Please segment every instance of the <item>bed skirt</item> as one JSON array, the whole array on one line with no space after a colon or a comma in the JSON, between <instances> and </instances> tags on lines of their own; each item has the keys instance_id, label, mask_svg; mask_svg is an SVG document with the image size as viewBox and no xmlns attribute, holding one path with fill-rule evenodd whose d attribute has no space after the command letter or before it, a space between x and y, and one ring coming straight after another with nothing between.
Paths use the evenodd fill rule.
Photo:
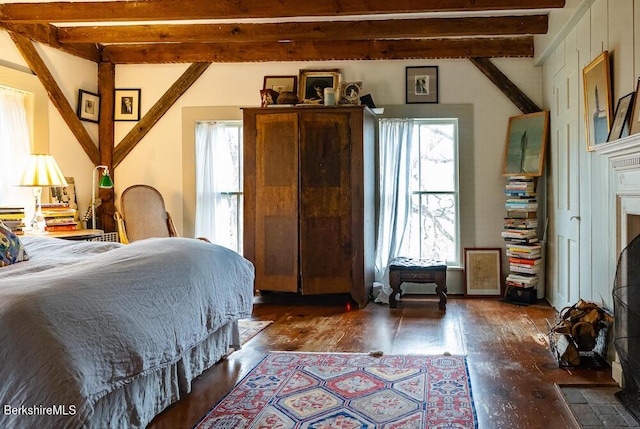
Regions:
<instances>
[{"instance_id":1,"label":"bed skirt","mask_svg":"<svg viewBox=\"0 0 640 429\"><path fill-rule=\"evenodd\" d=\"M155 372L136 379L119 389L108 394L96 402L88 428L145 428L154 417L184 395L190 392L193 380L216 363L227 353L229 348L240 349L240 338L237 320L220 328L204 341L183 354L180 360L173 364L162 368Z\"/></svg>"}]
</instances>

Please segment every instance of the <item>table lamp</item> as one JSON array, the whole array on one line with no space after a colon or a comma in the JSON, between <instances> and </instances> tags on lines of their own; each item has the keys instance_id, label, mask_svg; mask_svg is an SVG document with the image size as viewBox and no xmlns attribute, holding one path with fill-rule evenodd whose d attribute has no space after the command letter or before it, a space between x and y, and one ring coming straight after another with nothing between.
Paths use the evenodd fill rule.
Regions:
<instances>
[{"instance_id":1,"label":"table lamp","mask_svg":"<svg viewBox=\"0 0 640 429\"><path fill-rule=\"evenodd\" d=\"M63 174L52 155L40 154L32 154L28 158L20 179L19 186L33 187L33 191L35 199L35 212L30 225L33 231L37 233L45 233L46 222L42 212L41 205L42 187L59 186L68 186Z\"/></svg>"},{"instance_id":2,"label":"table lamp","mask_svg":"<svg viewBox=\"0 0 640 429\"><path fill-rule=\"evenodd\" d=\"M92 206L91 204L92 212L92 229L96 230L96 223L95 208L97 199L95 193L96 178L96 174L99 169L102 169L102 175L99 184L99 188L113 188L113 182L109 174L109 170L108 166L103 165L99 165L94 168L93 172L92 189Z\"/></svg>"}]
</instances>

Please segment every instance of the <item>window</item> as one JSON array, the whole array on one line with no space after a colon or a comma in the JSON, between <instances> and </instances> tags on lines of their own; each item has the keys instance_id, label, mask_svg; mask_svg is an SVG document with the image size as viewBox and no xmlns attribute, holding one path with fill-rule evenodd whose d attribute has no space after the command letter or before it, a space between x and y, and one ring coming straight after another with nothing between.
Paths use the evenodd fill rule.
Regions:
<instances>
[{"instance_id":1,"label":"window","mask_svg":"<svg viewBox=\"0 0 640 429\"><path fill-rule=\"evenodd\" d=\"M396 256L441 260L450 265L460 265L459 237L458 140L458 123L456 119L411 119L385 118L380 120L379 139L380 180L379 185L379 219L375 261L376 279L381 280L385 277L388 263Z\"/></svg>"},{"instance_id":2,"label":"window","mask_svg":"<svg viewBox=\"0 0 640 429\"><path fill-rule=\"evenodd\" d=\"M411 257L442 260L450 264L459 265L458 199L457 120L425 120L421 119L414 122L409 160L409 191L411 198L409 217L404 239L401 245L401 254Z\"/></svg>"},{"instance_id":3,"label":"window","mask_svg":"<svg viewBox=\"0 0 640 429\"><path fill-rule=\"evenodd\" d=\"M196 215L195 230L196 236L203 236L215 243L229 248L239 253L242 252L243 199L242 194L242 134L243 130L241 121L208 121L196 123Z\"/></svg>"},{"instance_id":4,"label":"window","mask_svg":"<svg viewBox=\"0 0 640 429\"><path fill-rule=\"evenodd\" d=\"M0 152L3 156L0 156L0 205L11 206L23 206L29 210L33 210L33 196L30 189L16 186L19 179L24 161L30 152L30 141L25 104L29 93L2 86L0 86L0 137Z\"/></svg>"}]
</instances>

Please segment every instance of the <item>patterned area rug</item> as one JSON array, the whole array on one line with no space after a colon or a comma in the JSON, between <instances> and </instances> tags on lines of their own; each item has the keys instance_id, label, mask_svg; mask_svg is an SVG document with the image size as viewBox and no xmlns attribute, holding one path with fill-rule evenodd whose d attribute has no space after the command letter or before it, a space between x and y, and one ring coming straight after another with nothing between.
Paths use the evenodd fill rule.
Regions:
<instances>
[{"instance_id":1,"label":"patterned area rug","mask_svg":"<svg viewBox=\"0 0 640 429\"><path fill-rule=\"evenodd\" d=\"M256 428L346 429L367 428L372 429L477 428L477 420L472 398L466 356L431 356L403 355L375 357L365 354L303 353L291 352L271 352L234 387L197 425L197 429Z\"/></svg>"},{"instance_id":2,"label":"patterned area rug","mask_svg":"<svg viewBox=\"0 0 640 429\"><path fill-rule=\"evenodd\" d=\"M238 320L241 342L243 345L252 338L262 330L272 323L274 321L257 321L245 319Z\"/></svg>"}]
</instances>

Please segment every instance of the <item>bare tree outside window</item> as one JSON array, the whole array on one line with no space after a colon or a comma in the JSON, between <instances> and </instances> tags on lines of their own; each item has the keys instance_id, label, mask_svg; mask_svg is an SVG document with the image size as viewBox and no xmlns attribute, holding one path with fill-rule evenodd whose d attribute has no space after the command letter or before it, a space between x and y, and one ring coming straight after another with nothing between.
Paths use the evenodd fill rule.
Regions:
<instances>
[{"instance_id":1,"label":"bare tree outside window","mask_svg":"<svg viewBox=\"0 0 640 429\"><path fill-rule=\"evenodd\" d=\"M451 121L416 121L411 159L411 176L410 191L412 195L412 202L408 228L403 244L403 254L419 258L429 258L452 262L458 261L458 213L457 122Z\"/></svg>"}]
</instances>

